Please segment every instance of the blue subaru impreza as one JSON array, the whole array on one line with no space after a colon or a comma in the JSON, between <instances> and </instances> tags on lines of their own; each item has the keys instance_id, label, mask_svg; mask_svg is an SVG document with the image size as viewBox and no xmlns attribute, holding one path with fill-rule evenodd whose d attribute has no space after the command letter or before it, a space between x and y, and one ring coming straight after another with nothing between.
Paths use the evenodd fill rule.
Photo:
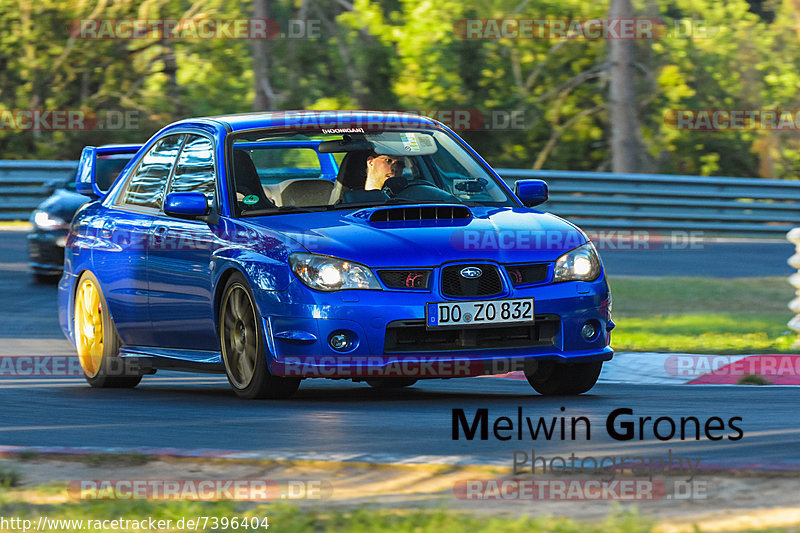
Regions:
<instances>
[{"instance_id":1,"label":"blue subaru impreza","mask_svg":"<svg viewBox=\"0 0 800 533\"><path fill-rule=\"evenodd\" d=\"M450 129L436 121L416 115L357 111L313 112L302 111L234 115L183 120L163 128L140 149L108 192L94 180L98 158L107 157L114 147L84 148L77 178L77 191L94 197L75 215L67 238L64 271L59 286L60 324L75 345L87 382L94 387L132 387L159 369L225 373L235 393L244 398L288 397L305 377L362 380L375 387L407 387L420 379L462 377L522 371L534 389L543 394L581 394L595 385L603 362L610 359L611 297L598 254L584 233L570 222L532 208L548 199L547 184L538 180L516 181L513 192L486 162Z\"/></svg>"}]
</instances>

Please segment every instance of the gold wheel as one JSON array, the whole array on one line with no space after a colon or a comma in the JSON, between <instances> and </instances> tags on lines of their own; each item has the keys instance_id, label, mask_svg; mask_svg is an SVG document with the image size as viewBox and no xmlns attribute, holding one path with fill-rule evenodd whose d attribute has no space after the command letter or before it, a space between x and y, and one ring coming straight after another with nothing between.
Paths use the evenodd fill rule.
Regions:
<instances>
[{"instance_id":1,"label":"gold wheel","mask_svg":"<svg viewBox=\"0 0 800 533\"><path fill-rule=\"evenodd\" d=\"M232 286L229 290L222 309L222 343L223 355L231 382L237 389L245 389L252 381L256 372L256 368L259 346L255 311L245 288L238 284Z\"/></svg>"},{"instance_id":2,"label":"gold wheel","mask_svg":"<svg viewBox=\"0 0 800 533\"><path fill-rule=\"evenodd\" d=\"M223 290L219 316L219 333L222 358L229 383L239 397L250 399L263 398L289 398L299 387L300 379L276 376L270 373L267 360L268 354L264 347L263 329L259 326L259 316L255 301L244 276L237 272L231 275Z\"/></svg>"},{"instance_id":3,"label":"gold wheel","mask_svg":"<svg viewBox=\"0 0 800 533\"><path fill-rule=\"evenodd\" d=\"M95 377L100 372L104 350L103 310L99 290L94 279L84 278L79 285L75 300L75 332L76 346L81 367L88 377Z\"/></svg>"}]
</instances>

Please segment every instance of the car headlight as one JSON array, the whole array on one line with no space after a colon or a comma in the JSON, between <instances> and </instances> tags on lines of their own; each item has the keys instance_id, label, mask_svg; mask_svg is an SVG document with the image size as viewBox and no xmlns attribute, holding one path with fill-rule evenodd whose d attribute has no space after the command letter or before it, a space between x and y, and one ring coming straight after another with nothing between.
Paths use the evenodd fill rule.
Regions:
<instances>
[{"instance_id":1,"label":"car headlight","mask_svg":"<svg viewBox=\"0 0 800 533\"><path fill-rule=\"evenodd\" d=\"M34 225L41 229L56 229L69 227L65 220L59 217L51 215L51 214L45 211L36 211L34 214L33 221Z\"/></svg>"},{"instance_id":2,"label":"car headlight","mask_svg":"<svg viewBox=\"0 0 800 533\"><path fill-rule=\"evenodd\" d=\"M601 266L599 258L595 248L591 242L587 243L566 253L559 257L556 261L554 273L554 282L569 281L591 281L597 279L600 274Z\"/></svg>"},{"instance_id":3,"label":"car headlight","mask_svg":"<svg viewBox=\"0 0 800 533\"><path fill-rule=\"evenodd\" d=\"M304 253L292 253L289 258L291 269L304 284L313 289L324 291L334 291L348 289L373 289L380 290L381 286L367 266L328 256Z\"/></svg>"}]
</instances>

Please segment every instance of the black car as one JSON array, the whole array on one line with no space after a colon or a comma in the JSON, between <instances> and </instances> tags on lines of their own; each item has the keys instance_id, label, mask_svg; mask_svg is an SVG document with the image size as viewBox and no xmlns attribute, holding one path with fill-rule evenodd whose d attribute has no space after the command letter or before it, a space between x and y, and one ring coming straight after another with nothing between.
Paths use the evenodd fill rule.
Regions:
<instances>
[{"instance_id":1,"label":"black car","mask_svg":"<svg viewBox=\"0 0 800 533\"><path fill-rule=\"evenodd\" d=\"M75 177L65 181L47 184L54 189L52 194L38 205L29 217L34 229L27 236L28 242L29 264L34 280L38 283L56 283L60 277L63 269L65 241L72 218L80 206L90 199L89 197L76 193ZM97 166L97 182L104 190L108 189L125 166L142 145L106 145L100 148L104 153L98 155Z\"/></svg>"}]
</instances>

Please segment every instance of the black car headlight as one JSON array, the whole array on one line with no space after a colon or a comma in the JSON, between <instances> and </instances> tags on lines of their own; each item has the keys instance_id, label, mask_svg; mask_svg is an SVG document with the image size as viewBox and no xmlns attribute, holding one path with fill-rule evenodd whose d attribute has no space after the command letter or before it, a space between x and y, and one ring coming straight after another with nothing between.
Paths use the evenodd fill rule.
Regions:
<instances>
[{"instance_id":1,"label":"black car headlight","mask_svg":"<svg viewBox=\"0 0 800 533\"><path fill-rule=\"evenodd\" d=\"M593 281L599 277L601 270L601 265L600 260L595 248L590 241L560 256L556 261L554 272L554 282L571 281Z\"/></svg>"},{"instance_id":2,"label":"black car headlight","mask_svg":"<svg viewBox=\"0 0 800 533\"><path fill-rule=\"evenodd\" d=\"M33 223L37 228L45 230L62 229L68 228L69 224L62 218L51 214L46 211L38 210L34 212L32 219Z\"/></svg>"},{"instance_id":3,"label":"black car headlight","mask_svg":"<svg viewBox=\"0 0 800 533\"><path fill-rule=\"evenodd\" d=\"M367 289L380 290L381 286L369 268L360 264L328 256L304 253L294 253L289 256L290 268L304 284L313 289L324 291L333 291L349 289Z\"/></svg>"}]
</instances>

